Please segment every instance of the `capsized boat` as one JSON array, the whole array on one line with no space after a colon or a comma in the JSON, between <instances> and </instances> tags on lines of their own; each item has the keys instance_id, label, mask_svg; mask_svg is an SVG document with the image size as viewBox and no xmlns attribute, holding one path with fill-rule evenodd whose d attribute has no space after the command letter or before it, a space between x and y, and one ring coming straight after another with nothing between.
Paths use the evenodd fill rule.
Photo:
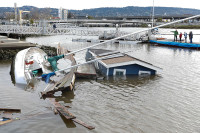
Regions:
<instances>
[{"instance_id":1,"label":"capsized boat","mask_svg":"<svg viewBox=\"0 0 200 133\"><path fill-rule=\"evenodd\" d=\"M19 51L16 56L13 64L14 68L14 75L15 83L18 84L22 84L27 85L31 83L35 83L35 79L39 79L37 78L46 75L50 75L48 78L50 81L46 87L43 94L47 94L49 92L53 92L65 89L69 86L72 91L75 80L75 76L74 72L77 70L75 68L70 70L65 70L61 72L60 71L58 75L55 75L55 72L55 71L60 70L65 68L76 64L76 62L72 55L68 56L64 56L68 51L63 49L59 54L61 54L61 55L50 57L48 58L47 54L42 50L36 47L32 47ZM50 73L54 73L52 76Z\"/></svg>"},{"instance_id":2,"label":"capsized boat","mask_svg":"<svg viewBox=\"0 0 200 133\"><path fill-rule=\"evenodd\" d=\"M31 80L35 77L36 74L40 73L42 74L51 72L52 70L49 63L48 64L47 58L46 60L47 55L44 51L36 47L33 47L29 48L19 51L16 56L14 62L14 69L15 79L15 83L20 84L29 84Z\"/></svg>"}]
</instances>

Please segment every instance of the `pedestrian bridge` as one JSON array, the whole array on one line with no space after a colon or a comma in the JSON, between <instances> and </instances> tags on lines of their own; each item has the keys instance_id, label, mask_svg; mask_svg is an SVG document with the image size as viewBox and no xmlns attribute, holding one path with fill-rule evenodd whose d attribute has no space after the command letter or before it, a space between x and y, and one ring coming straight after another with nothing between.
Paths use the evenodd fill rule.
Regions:
<instances>
[{"instance_id":1,"label":"pedestrian bridge","mask_svg":"<svg viewBox=\"0 0 200 133\"><path fill-rule=\"evenodd\" d=\"M27 35L69 35L86 36L103 36L106 38L110 36L115 37L123 36L124 35L129 34L129 33L117 30L113 30L107 31L106 32L102 30L98 30L90 28L85 28L80 27L70 28L71 27L65 28L60 28L44 27L26 26L8 25L0 25L0 33L12 34ZM137 34L138 35L133 35L125 38L123 39L130 40L134 40L138 39L141 35Z\"/></svg>"},{"instance_id":2,"label":"pedestrian bridge","mask_svg":"<svg viewBox=\"0 0 200 133\"><path fill-rule=\"evenodd\" d=\"M72 35L89 36L98 36L102 34L103 34L104 31L97 30L85 28L55 28L55 29L51 27L42 27L26 26L7 25L0 25L0 33L15 34L32 35Z\"/></svg>"}]
</instances>

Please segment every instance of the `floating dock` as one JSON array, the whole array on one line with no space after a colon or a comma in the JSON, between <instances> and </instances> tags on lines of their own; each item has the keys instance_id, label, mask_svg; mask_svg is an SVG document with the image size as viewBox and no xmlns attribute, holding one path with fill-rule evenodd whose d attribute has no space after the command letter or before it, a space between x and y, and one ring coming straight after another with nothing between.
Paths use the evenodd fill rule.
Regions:
<instances>
[{"instance_id":1,"label":"floating dock","mask_svg":"<svg viewBox=\"0 0 200 133\"><path fill-rule=\"evenodd\" d=\"M24 49L30 47L35 47L36 45L37 44L28 43L30 42L21 41L17 39L14 39L8 38L5 36L0 36L0 49Z\"/></svg>"},{"instance_id":2,"label":"floating dock","mask_svg":"<svg viewBox=\"0 0 200 133\"><path fill-rule=\"evenodd\" d=\"M176 47L187 48L200 49L200 44L198 43L192 43L178 42L171 41L165 40L149 40L150 43L155 43L159 45L169 46Z\"/></svg>"}]
</instances>

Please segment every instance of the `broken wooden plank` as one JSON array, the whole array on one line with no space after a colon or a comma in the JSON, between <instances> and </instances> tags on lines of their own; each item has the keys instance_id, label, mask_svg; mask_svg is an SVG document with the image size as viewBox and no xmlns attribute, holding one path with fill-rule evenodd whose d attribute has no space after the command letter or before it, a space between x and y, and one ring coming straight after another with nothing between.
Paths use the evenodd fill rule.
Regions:
<instances>
[{"instance_id":1,"label":"broken wooden plank","mask_svg":"<svg viewBox=\"0 0 200 133\"><path fill-rule=\"evenodd\" d=\"M15 113L20 113L22 111L19 109L12 109L4 108L0 108L0 111L12 112Z\"/></svg>"},{"instance_id":2,"label":"broken wooden plank","mask_svg":"<svg viewBox=\"0 0 200 133\"><path fill-rule=\"evenodd\" d=\"M12 119L4 121L0 121L0 126L11 122L14 120Z\"/></svg>"},{"instance_id":3,"label":"broken wooden plank","mask_svg":"<svg viewBox=\"0 0 200 133\"><path fill-rule=\"evenodd\" d=\"M75 118L76 119L73 119L71 120L89 129L90 130L95 129L95 127L87 125L87 124Z\"/></svg>"},{"instance_id":4,"label":"broken wooden plank","mask_svg":"<svg viewBox=\"0 0 200 133\"><path fill-rule=\"evenodd\" d=\"M54 98L49 98L49 99L59 113L60 114L63 116L67 119L72 119L76 118L73 114L68 111L66 107L62 106L60 103L56 102Z\"/></svg>"},{"instance_id":5,"label":"broken wooden plank","mask_svg":"<svg viewBox=\"0 0 200 133\"><path fill-rule=\"evenodd\" d=\"M4 108L0 108L0 113L1 111L2 118L0 118L0 125L3 125L11 122L15 120L14 118L13 120L13 113L21 113L21 110L19 109L12 109Z\"/></svg>"},{"instance_id":6,"label":"broken wooden plank","mask_svg":"<svg viewBox=\"0 0 200 133\"><path fill-rule=\"evenodd\" d=\"M59 113L60 115L64 116L64 118L71 120L89 129L90 130L95 129L95 127L87 125L87 124L80 120L79 120L72 114L66 109L68 108L59 103L55 101L55 98L49 98L49 99ZM54 111L55 113L55 110Z\"/></svg>"}]
</instances>

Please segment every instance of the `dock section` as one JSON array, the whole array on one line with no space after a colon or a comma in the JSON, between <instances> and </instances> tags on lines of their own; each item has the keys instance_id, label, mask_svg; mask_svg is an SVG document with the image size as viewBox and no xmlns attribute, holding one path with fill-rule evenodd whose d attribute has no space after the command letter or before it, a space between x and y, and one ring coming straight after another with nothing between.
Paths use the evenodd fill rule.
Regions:
<instances>
[{"instance_id":1,"label":"dock section","mask_svg":"<svg viewBox=\"0 0 200 133\"><path fill-rule=\"evenodd\" d=\"M21 41L17 39L14 39L8 38L5 36L0 36L0 49L24 49L30 47L35 47L36 45L37 44L28 43L30 42Z\"/></svg>"}]
</instances>

